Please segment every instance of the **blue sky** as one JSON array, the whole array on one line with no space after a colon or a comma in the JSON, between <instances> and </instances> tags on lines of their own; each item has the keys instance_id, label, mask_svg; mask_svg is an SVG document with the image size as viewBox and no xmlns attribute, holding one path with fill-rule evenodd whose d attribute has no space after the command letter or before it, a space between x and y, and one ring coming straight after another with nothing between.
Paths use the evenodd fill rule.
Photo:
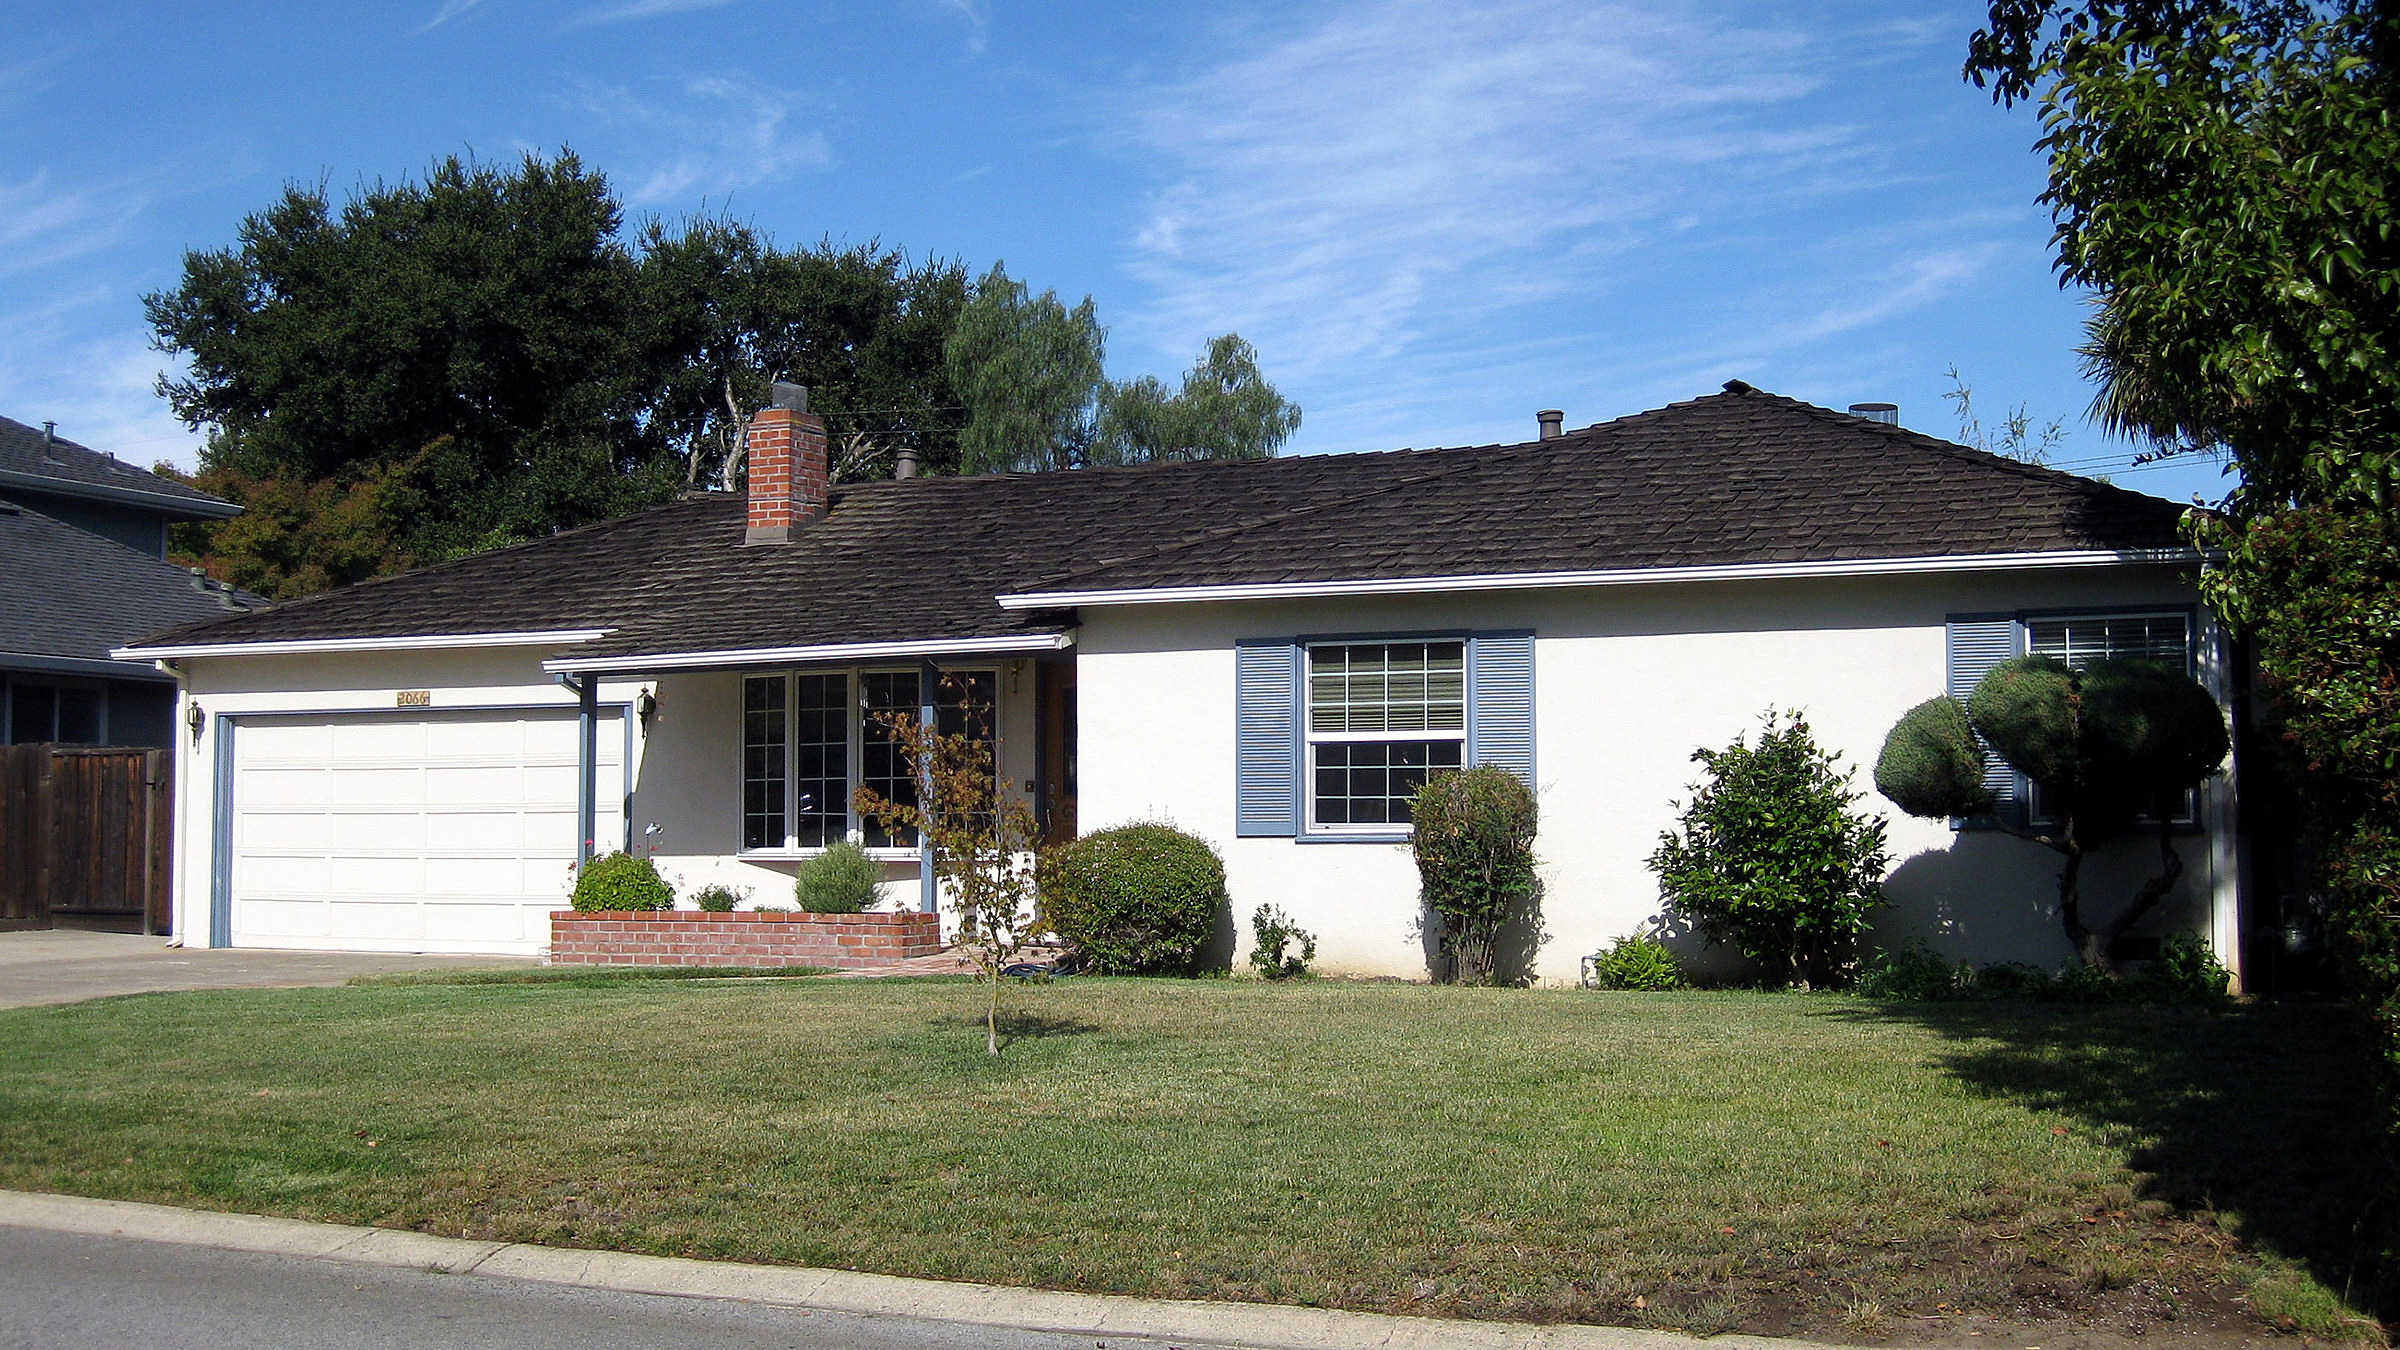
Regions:
<instances>
[{"instance_id":1,"label":"blue sky","mask_svg":"<svg viewBox=\"0 0 2400 1350\"><path fill-rule=\"evenodd\" d=\"M1306 418L1289 451L1314 452L1527 439L1537 407L1564 407L1571 427L1712 391L1731 377L1830 406L1888 399L1911 427L1955 437L1948 367L1970 379L1988 422L2011 403L2068 423L2056 462L2174 499L2221 490L2213 465L2126 469L2134 449L2092 428L2074 356L2083 304L2051 279L2033 113L2000 111L1957 75L1979 6L1848 0L1803 4L1432 3L1396 0L1172 6L925 0L850 5L699 0L410 0L384 5L15 6L0 87L0 412L137 460L190 460L197 443L149 391L166 358L148 349L140 297L176 283L184 249L220 247L289 180L348 188L418 174L440 154L575 150L614 181L632 217L730 213L787 242L880 239L1097 300L1114 375L1179 373L1213 333L1239 331Z\"/></svg>"}]
</instances>

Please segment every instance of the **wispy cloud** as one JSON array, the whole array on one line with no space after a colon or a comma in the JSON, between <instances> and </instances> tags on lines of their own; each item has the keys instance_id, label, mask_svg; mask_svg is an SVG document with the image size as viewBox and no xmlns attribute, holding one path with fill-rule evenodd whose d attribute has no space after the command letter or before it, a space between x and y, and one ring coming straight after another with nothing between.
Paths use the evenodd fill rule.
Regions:
<instances>
[{"instance_id":1,"label":"wispy cloud","mask_svg":"<svg viewBox=\"0 0 2400 1350\"><path fill-rule=\"evenodd\" d=\"M794 91L765 86L743 76L711 76L688 81L664 95L650 95L615 86L586 87L574 99L579 109L613 128L638 135L640 145L671 147L664 158L627 175L626 200L639 207L696 205L701 197L726 194L828 166L834 161L830 141L821 130L795 124L807 103Z\"/></svg>"},{"instance_id":2,"label":"wispy cloud","mask_svg":"<svg viewBox=\"0 0 2400 1350\"><path fill-rule=\"evenodd\" d=\"M942 9L958 16L968 26L967 49L971 55L981 56L988 48L989 26L989 14L985 0L938 0Z\"/></svg>"},{"instance_id":3,"label":"wispy cloud","mask_svg":"<svg viewBox=\"0 0 2400 1350\"><path fill-rule=\"evenodd\" d=\"M1499 370L1549 378L1609 344L1608 308L1652 288L1659 260L1724 253L1730 266L1814 243L1783 237L1806 212L1893 185L1890 132L1834 83L1843 68L1820 31L1759 24L1739 5L1664 14L1647 5L1550 0L1463 7L1440 0L1353 0L1187 75L1115 93L1116 144L1158 168L1159 179L1126 245L1127 267L1154 299L1118 332L1165 355L1231 328L1253 339L1287 387L1330 389L1339 400L1439 371L1470 381ZM1917 244L1870 305L1843 304L1852 276L1737 325L1743 351L1820 343L1939 297L1977 272L1978 244ZM1512 316L1574 306L1581 341L1511 351Z\"/></svg>"},{"instance_id":4,"label":"wispy cloud","mask_svg":"<svg viewBox=\"0 0 2400 1350\"><path fill-rule=\"evenodd\" d=\"M485 0L444 0L433 15L415 31L419 36L430 32L481 7Z\"/></svg>"},{"instance_id":5,"label":"wispy cloud","mask_svg":"<svg viewBox=\"0 0 2400 1350\"><path fill-rule=\"evenodd\" d=\"M621 2L601 5L584 12L576 21L581 24L600 25L628 22L675 14L721 8L734 0L621 0Z\"/></svg>"}]
</instances>

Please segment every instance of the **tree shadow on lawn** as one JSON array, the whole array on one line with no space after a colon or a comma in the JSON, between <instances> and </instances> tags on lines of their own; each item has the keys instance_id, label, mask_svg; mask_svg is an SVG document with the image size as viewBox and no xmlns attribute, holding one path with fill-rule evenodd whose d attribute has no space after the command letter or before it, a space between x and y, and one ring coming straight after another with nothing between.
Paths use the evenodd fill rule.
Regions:
<instances>
[{"instance_id":1,"label":"tree shadow on lawn","mask_svg":"<svg viewBox=\"0 0 2400 1350\"><path fill-rule=\"evenodd\" d=\"M2217 1010L2186 1006L2086 1005L1973 1000L1953 1003L1889 1003L1827 1010L1814 1015L1859 1022L1897 1020L1935 1031L1950 1043L1937 1065L1974 1090L2081 1121L2104 1139L2125 1143L2129 1167L2146 1175L2136 1195L2165 1202L2186 1215L2211 1210L2236 1216L2245 1243L2305 1265L2320 1282L2388 1322L2400 1313L2400 1289L2378 1278L2378 1243L2391 1218L2379 1204L2390 1175L2373 1127L2378 1113L2369 1076L2370 1049L2355 1016L2333 1006L2292 1004Z\"/></svg>"}]
</instances>

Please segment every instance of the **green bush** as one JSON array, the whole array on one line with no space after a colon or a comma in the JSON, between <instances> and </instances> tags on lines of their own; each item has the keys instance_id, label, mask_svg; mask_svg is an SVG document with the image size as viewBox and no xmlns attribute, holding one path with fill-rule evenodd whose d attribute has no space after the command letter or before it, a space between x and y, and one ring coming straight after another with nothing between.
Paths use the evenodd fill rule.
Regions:
<instances>
[{"instance_id":1,"label":"green bush","mask_svg":"<svg viewBox=\"0 0 2400 1350\"><path fill-rule=\"evenodd\" d=\"M1989 813L1995 804L1983 781L1983 762L1965 708L1955 699L1939 695L1910 709L1892 728L1874 767L1873 778L1877 790L1915 817L1970 817Z\"/></svg>"},{"instance_id":2,"label":"green bush","mask_svg":"<svg viewBox=\"0 0 2400 1350\"><path fill-rule=\"evenodd\" d=\"M2209 946L2193 934L2173 934L2163 941L2158 958L2143 979L2160 997L2171 1002L2214 1003L2226 998L2230 983L2230 973Z\"/></svg>"},{"instance_id":3,"label":"green bush","mask_svg":"<svg viewBox=\"0 0 2400 1350\"><path fill-rule=\"evenodd\" d=\"M1041 863L1038 888L1041 915L1048 929L1074 945L1093 969L1110 973L1193 974L1228 902L1223 861L1207 842L1164 823L1131 823L1085 835L1051 852Z\"/></svg>"},{"instance_id":4,"label":"green bush","mask_svg":"<svg viewBox=\"0 0 2400 1350\"><path fill-rule=\"evenodd\" d=\"M699 889L692 898L702 912L721 913L734 911L742 901L748 898L748 891L719 883L712 883Z\"/></svg>"},{"instance_id":5,"label":"green bush","mask_svg":"<svg viewBox=\"0 0 2400 1350\"><path fill-rule=\"evenodd\" d=\"M575 910L587 912L663 910L672 906L674 899L671 887L661 877L651 859L618 852L596 856L582 866L570 902Z\"/></svg>"},{"instance_id":6,"label":"green bush","mask_svg":"<svg viewBox=\"0 0 2400 1350\"><path fill-rule=\"evenodd\" d=\"M1867 998L1900 1001L1933 1001L1951 998L1959 994L1972 975L1965 965L1952 965L1921 944L1913 944L1899 952L1880 951L1863 966L1853 986L1855 992Z\"/></svg>"},{"instance_id":7,"label":"green bush","mask_svg":"<svg viewBox=\"0 0 2400 1350\"><path fill-rule=\"evenodd\" d=\"M1683 811L1680 830L1665 833L1650 860L1668 908L1711 941L1731 945L1764 967L1772 980L1830 986L1845 983L1874 909L1881 904L1880 883L1887 861L1884 821L1857 813L1849 773L1817 745L1803 716L1767 714L1756 747L1740 736L1725 750L1698 750L1693 757L1709 771Z\"/></svg>"},{"instance_id":8,"label":"green bush","mask_svg":"<svg viewBox=\"0 0 2400 1350\"><path fill-rule=\"evenodd\" d=\"M1316 954L1316 943L1312 934L1296 925L1289 915L1272 905L1264 905L1253 912L1252 921L1254 942L1249 957L1250 964L1266 979L1279 980L1305 976Z\"/></svg>"},{"instance_id":9,"label":"green bush","mask_svg":"<svg viewBox=\"0 0 2400 1350\"><path fill-rule=\"evenodd\" d=\"M1498 976L1497 943L1504 926L1527 918L1537 895L1533 844L1539 816L1533 793L1514 773L1486 764L1430 777L1415 793L1412 804L1412 845L1425 905L1440 922L1442 947L1449 959L1449 977L1458 984L1492 984Z\"/></svg>"},{"instance_id":10,"label":"green bush","mask_svg":"<svg viewBox=\"0 0 2400 1350\"><path fill-rule=\"evenodd\" d=\"M801 865L795 877L794 895L798 908L805 913L852 914L866 911L879 900L883 870L860 845L848 840L838 840Z\"/></svg>"},{"instance_id":11,"label":"green bush","mask_svg":"<svg viewBox=\"0 0 2400 1350\"><path fill-rule=\"evenodd\" d=\"M1590 958L1590 987L1603 990L1663 991L1682 988L1685 982L1679 964L1670 949L1656 937L1645 933L1636 933L1619 939Z\"/></svg>"}]
</instances>

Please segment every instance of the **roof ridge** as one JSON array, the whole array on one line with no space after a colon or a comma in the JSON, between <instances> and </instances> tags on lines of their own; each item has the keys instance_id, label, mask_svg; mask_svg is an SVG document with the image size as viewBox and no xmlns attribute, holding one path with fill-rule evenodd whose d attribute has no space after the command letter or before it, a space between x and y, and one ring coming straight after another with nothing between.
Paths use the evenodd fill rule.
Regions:
<instances>
[{"instance_id":1,"label":"roof ridge","mask_svg":"<svg viewBox=\"0 0 2400 1350\"><path fill-rule=\"evenodd\" d=\"M1745 387L1747 395L1758 396L1812 418L1846 428L1871 430L1889 441L1898 441L1912 449L1935 454L1985 470L2009 473L2058 486L2133 498L2146 503L2183 506L2176 502L2056 468L1979 449L1910 428L1869 419L1771 391Z\"/></svg>"}]
</instances>

